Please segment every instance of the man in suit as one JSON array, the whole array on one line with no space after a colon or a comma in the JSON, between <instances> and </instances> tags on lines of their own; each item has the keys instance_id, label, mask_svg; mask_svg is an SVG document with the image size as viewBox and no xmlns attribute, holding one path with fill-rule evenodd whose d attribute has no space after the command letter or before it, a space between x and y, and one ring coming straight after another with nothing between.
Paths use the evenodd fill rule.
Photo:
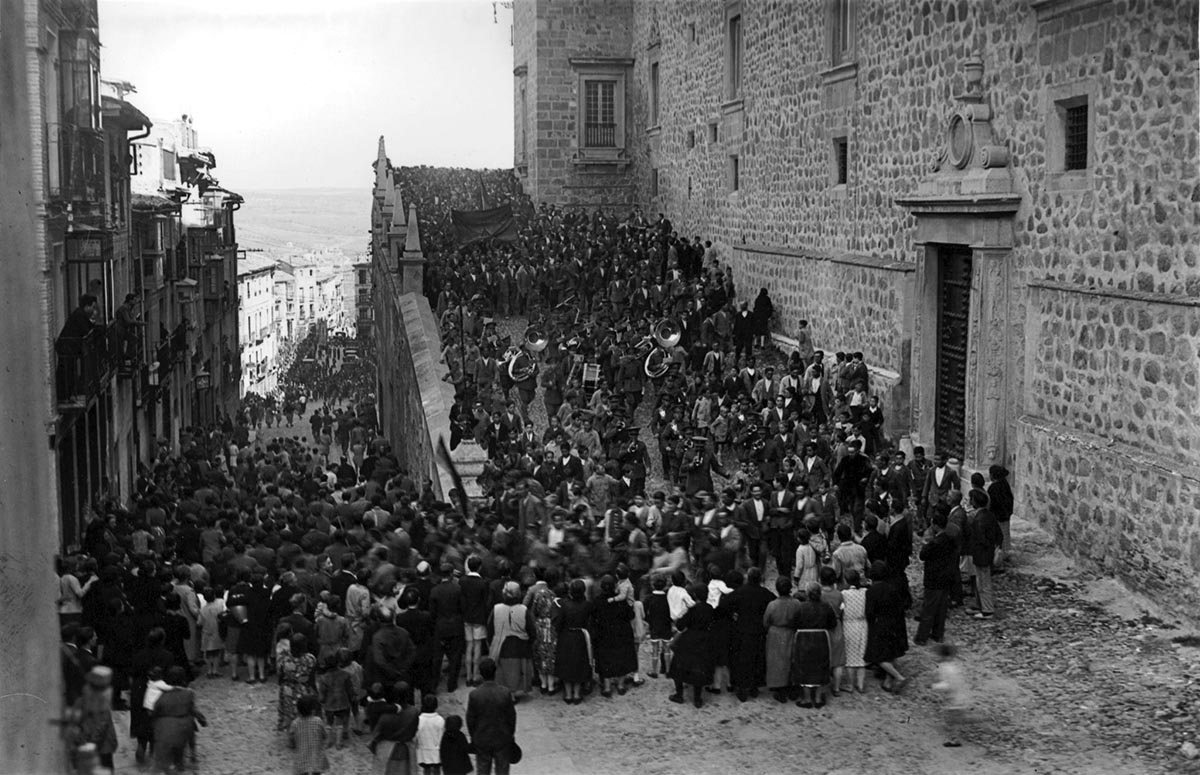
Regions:
<instances>
[{"instance_id":1,"label":"man in suit","mask_svg":"<svg viewBox=\"0 0 1200 775\"><path fill-rule=\"evenodd\" d=\"M929 522L938 503L945 501L948 493L952 490L961 490L960 478L953 468L948 465L948 456L944 453L939 453L936 457L936 466L927 473L921 489L921 501L926 505L925 524Z\"/></svg>"},{"instance_id":2,"label":"man in suit","mask_svg":"<svg viewBox=\"0 0 1200 775\"><path fill-rule=\"evenodd\" d=\"M429 593L429 610L434 618L435 638L437 642L434 671L440 671L443 657L448 657L447 691L454 692L457 688L465 647L461 590L453 575L453 567L448 561L443 561L439 569L441 580Z\"/></svg>"},{"instance_id":3,"label":"man in suit","mask_svg":"<svg viewBox=\"0 0 1200 775\"><path fill-rule=\"evenodd\" d=\"M772 506L767 501L763 484L756 482L750 487L750 497L736 507L733 514L733 524L741 531L748 553L751 566L761 567L761 543L770 523Z\"/></svg>"},{"instance_id":4,"label":"man in suit","mask_svg":"<svg viewBox=\"0 0 1200 775\"><path fill-rule=\"evenodd\" d=\"M972 488L968 496L970 507L973 512L972 528L970 532L970 552L976 573L976 601L979 611L973 617L982 620L991 619L994 615L995 602L992 578L992 568L996 550L1002 545L1003 535L998 522L988 506L989 501L986 491Z\"/></svg>"},{"instance_id":5,"label":"man in suit","mask_svg":"<svg viewBox=\"0 0 1200 775\"><path fill-rule=\"evenodd\" d=\"M918 628L913 641L915 645L925 645L930 638L939 643L943 641L951 588L958 580L958 549L955 541L946 533L947 519L945 514L939 513L934 516L930 535L925 538L919 556L924 564L924 593Z\"/></svg>"},{"instance_id":6,"label":"man in suit","mask_svg":"<svg viewBox=\"0 0 1200 775\"><path fill-rule=\"evenodd\" d=\"M476 755L477 771L479 775L509 775L512 750L515 741L516 713L512 691L495 683L496 664L489 656L479 662L479 673L483 682L469 694L466 715L466 723Z\"/></svg>"},{"instance_id":7,"label":"man in suit","mask_svg":"<svg viewBox=\"0 0 1200 775\"><path fill-rule=\"evenodd\" d=\"M787 475L781 475L775 479L776 489L769 497L769 515L766 532L769 553L775 558L778 575L783 576L790 576L795 550L794 544L796 495L788 486Z\"/></svg>"}]
</instances>

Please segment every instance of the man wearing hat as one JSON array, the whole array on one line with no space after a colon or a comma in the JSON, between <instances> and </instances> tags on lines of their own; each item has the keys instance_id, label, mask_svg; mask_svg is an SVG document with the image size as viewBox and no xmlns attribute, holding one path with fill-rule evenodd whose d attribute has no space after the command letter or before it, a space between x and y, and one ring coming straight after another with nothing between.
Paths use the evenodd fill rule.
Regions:
<instances>
[{"instance_id":1,"label":"man wearing hat","mask_svg":"<svg viewBox=\"0 0 1200 775\"><path fill-rule=\"evenodd\" d=\"M716 459L711 443L706 436L692 436L682 452L680 471L685 480L685 492L690 495L703 491L711 491L713 487L712 471L716 471L722 476L729 476Z\"/></svg>"},{"instance_id":2,"label":"man wearing hat","mask_svg":"<svg viewBox=\"0 0 1200 775\"><path fill-rule=\"evenodd\" d=\"M623 474L628 468L628 487L631 496L645 493L646 481L651 465L651 460L647 446L640 438L640 428L636 426L628 426L623 431L623 445L620 449L619 459L621 463Z\"/></svg>"}]
</instances>

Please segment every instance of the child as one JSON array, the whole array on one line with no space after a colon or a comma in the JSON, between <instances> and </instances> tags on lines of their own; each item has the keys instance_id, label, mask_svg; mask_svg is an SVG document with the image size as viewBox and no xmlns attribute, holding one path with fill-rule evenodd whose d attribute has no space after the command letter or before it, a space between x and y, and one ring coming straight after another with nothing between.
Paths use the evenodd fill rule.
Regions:
<instances>
[{"instance_id":1,"label":"child","mask_svg":"<svg viewBox=\"0 0 1200 775\"><path fill-rule=\"evenodd\" d=\"M474 770L470 756L475 751L463 732L463 718L458 715L451 715L445 719L444 731L439 746L439 755L443 775L466 775Z\"/></svg>"},{"instance_id":2,"label":"child","mask_svg":"<svg viewBox=\"0 0 1200 775\"><path fill-rule=\"evenodd\" d=\"M328 769L329 765L325 750L329 742L329 731L325 724L316 714L319 704L317 698L311 695L306 695L299 698L297 702L298 717L292 721L288 731L290 745L296 752L293 769L294 775L318 775Z\"/></svg>"},{"instance_id":3,"label":"child","mask_svg":"<svg viewBox=\"0 0 1200 775\"><path fill-rule=\"evenodd\" d=\"M211 678L220 676L220 666L225 644L220 632L220 619L226 608L224 597L224 591L221 586L215 585L211 590L211 594L206 596L206 602L200 612L199 617L201 647L206 664L206 676Z\"/></svg>"},{"instance_id":4,"label":"child","mask_svg":"<svg viewBox=\"0 0 1200 775\"><path fill-rule=\"evenodd\" d=\"M961 666L955 656L955 648L947 644L941 644L938 649L939 663L937 669L937 681L930 687L943 695L943 716L946 729L947 740L942 744L946 747L960 747L959 732L965 718L969 703L968 690Z\"/></svg>"},{"instance_id":5,"label":"child","mask_svg":"<svg viewBox=\"0 0 1200 775\"><path fill-rule=\"evenodd\" d=\"M648 674L650 678L657 678L660 671L666 674L669 655L668 644L672 636L672 624L666 590L666 576L657 575L652 578L652 592L645 600L645 613L648 627L651 650L651 668Z\"/></svg>"},{"instance_id":6,"label":"child","mask_svg":"<svg viewBox=\"0 0 1200 775\"><path fill-rule=\"evenodd\" d=\"M364 734L359 717L359 709L361 700L364 695L363 688L363 668L354 658L353 654L348 648L340 648L337 657L339 667L346 671L350 676L352 689L350 710L352 722L352 728L356 734Z\"/></svg>"},{"instance_id":7,"label":"child","mask_svg":"<svg viewBox=\"0 0 1200 775\"><path fill-rule=\"evenodd\" d=\"M398 712L397 706L385 697L383 684L375 681L371 686L368 694L361 702L364 708L364 714L367 730L373 730L378 722L379 718L387 713Z\"/></svg>"},{"instance_id":8,"label":"child","mask_svg":"<svg viewBox=\"0 0 1200 775\"><path fill-rule=\"evenodd\" d=\"M350 709L353 703L353 694L352 680L348 672L339 666L336 655L330 655L321 662L322 670L316 681L318 693L317 697L325 713L325 718L333 733L332 746L343 747L344 739L349 738L349 723Z\"/></svg>"},{"instance_id":9,"label":"child","mask_svg":"<svg viewBox=\"0 0 1200 775\"><path fill-rule=\"evenodd\" d=\"M446 724L444 719L436 712L438 705L437 697L431 694L422 697L422 712L419 717L416 738L416 747L417 761L423 769L423 775L439 775L441 771L441 763L440 748Z\"/></svg>"}]
</instances>

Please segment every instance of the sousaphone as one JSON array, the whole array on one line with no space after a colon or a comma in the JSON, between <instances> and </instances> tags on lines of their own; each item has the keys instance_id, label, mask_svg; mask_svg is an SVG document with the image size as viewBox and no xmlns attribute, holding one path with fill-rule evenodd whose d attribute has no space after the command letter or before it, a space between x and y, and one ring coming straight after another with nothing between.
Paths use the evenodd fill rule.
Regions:
<instances>
[{"instance_id":1,"label":"sousaphone","mask_svg":"<svg viewBox=\"0 0 1200 775\"><path fill-rule=\"evenodd\" d=\"M658 344L645 356L644 371L647 376L653 379L663 378L670 369L671 351L682 339L682 328L678 322L671 318L665 318L658 321L652 328L651 338Z\"/></svg>"}]
</instances>

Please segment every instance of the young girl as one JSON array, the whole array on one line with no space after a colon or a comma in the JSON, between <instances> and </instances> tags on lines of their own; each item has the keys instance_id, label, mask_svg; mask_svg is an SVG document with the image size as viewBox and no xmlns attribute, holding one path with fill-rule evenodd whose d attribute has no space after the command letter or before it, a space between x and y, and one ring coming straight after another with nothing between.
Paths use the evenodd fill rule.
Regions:
<instances>
[{"instance_id":1,"label":"young girl","mask_svg":"<svg viewBox=\"0 0 1200 775\"><path fill-rule=\"evenodd\" d=\"M306 695L298 699L297 706L298 717L292 721L288 731L290 744L296 751L293 769L294 775L320 775L330 766L325 752L329 742L329 731L325 724L316 714L319 704L317 698L311 695Z\"/></svg>"},{"instance_id":2,"label":"young girl","mask_svg":"<svg viewBox=\"0 0 1200 775\"><path fill-rule=\"evenodd\" d=\"M659 672L666 673L669 657L669 650L667 646L672 636L672 623L666 589L666 576L657 575L652 578L652 592L645 600L645 612L649 633L649 640L651 648L651 666L648 674L650 678L657 678Z\"/></svg>"},{"instance_id":3,"label":"young girl","mask_svg":"<svg viewBox=\"0 0 1200 775\"><path fill-rule=\"evenodd\" d=\"M463 725L462 716L452 715L445 719L445 725L439 747L439 753L442 775L466 775L474 770L470 756L475 751L462 731Z\"/></svg>"},{"instance_id":4,"label":"young girl","mask_svg":"<svg viewBox=\"0 0 1200 775\"><path fill-rule=\"evenodd\" d=\"M359 716L359 710L360 702L364 695L363 686L363 667L355 660L351 650L342 647L337 654L338 665L351 677L351 705L350 709L352 729L358 734L363 733Z\"/></svg>"},{"instance_id":5,"label":"young girl","mask_svg":"<svg viewBox=\"0 0 1200 775\"><path fill-rule=\"evenodd\" d=\"M220 676L220 665L225 643L220 632L220 616L226 610L223 587L215 584L206 596L207 601L201 610L199 617L201 648L206 664L206 676L211 678Z\"/></svg>"},{"instance_id":6,"label":"young girl","mask_svg":"<svg viewBox=\"0 0 1200 775\"><path fill-rule=\"evenodd\" d=\"M946 747L961 747L959 736L969 705L969 694L961 666L956 658L955 647L943 643L938 649L939 663L937 669L937 680L931 687L943 696L943 716L947 740L942 744Z\"/></svg>"},{"instance_id":7,"label":"young girl","mask_svg":"<svg viewBox=\"0 0 1200 775\"><path fill-rule=\"evenodd\" d=\"M422 712L419 717L416 738L416 747L417 761L423 769L423 775L440 775L441 765L440 747L442 743L446 722L437 712L438 702L436 696L430 694L422 697Z\"/></svg>"}]
</instances>

